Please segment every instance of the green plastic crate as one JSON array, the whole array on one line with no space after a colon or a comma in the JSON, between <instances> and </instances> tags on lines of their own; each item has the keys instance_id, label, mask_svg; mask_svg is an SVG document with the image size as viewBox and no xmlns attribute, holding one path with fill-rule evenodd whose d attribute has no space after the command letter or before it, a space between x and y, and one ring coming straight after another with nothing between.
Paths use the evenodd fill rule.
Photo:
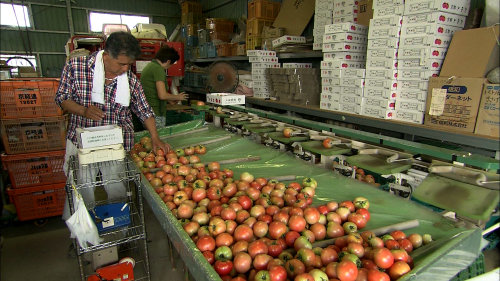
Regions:
<instances>
[{"instance_id":1,"label":"green plastic crate","mask_svg":"<svg viewBox=\"0 0 500 281\"><path fill-rule=\"evenodd\" d=\"M479 257L467 268L463 270L450 280L451 281L458 281L467 280L482 274L485 273L484 260L484 254L480 253Z\"/></svg>"}]
</instances>

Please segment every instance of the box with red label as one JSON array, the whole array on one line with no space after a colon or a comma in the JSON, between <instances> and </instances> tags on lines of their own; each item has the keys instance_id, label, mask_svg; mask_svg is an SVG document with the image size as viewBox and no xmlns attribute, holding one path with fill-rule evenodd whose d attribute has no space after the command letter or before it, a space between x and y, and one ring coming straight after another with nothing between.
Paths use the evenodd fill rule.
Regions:
<instances>
[{"instance_id":1,"label":"box with red label","mask_svg":"<svg viewBox=\"0 0 500 281\"><path fill-rule=\"evenodd\" d=\"M322 48L323 43L316 42L314 43L313 44L313 50L322 50L323 46ZM322 36L321 39L322 41Z\"/></svg>"},{"instance_id":2,"label":"box with red label","mask_svg":"<svg viewBox=\"0 0 500 281\"><path fill-rule=\"evenodd\" d=\"M428 34L429 35L435 35L452 36L455 31L462 30L462 28L460 27L451 26L439 23L413 23L411 24L403 23L401 30L401 36L408 36Z\"/></svg>"},{"instance_id":3,"label":"box with red label","mask_svg":"<svg viewBox=\"0 0 500 281\"><path fill-rule=\"evenodd\" d=\"M400 46L399 45L400 38L381 38L377 39L372 39L368 40L368 46L367 44L368 49L396 49Z\"/></svg>"},{"instance_id":4,"label":"box with red label","mask_svg":"<svg viewBox=\"0 0 500 281\"><path fill-rule=\"evenodd\" d=\"M254 92L254 93L253 97L257 98L264 99L270 98L270 93L258 92Z\"/></svg>"},{"instance_id":5,"label":"box with red label","mask_svg":"<svg viewBox=\"0 0 500 281\"><path fill-rule=\"evenodd\" d=\"M439 76L440 70L431 70L411 69L398 69L398 78L401 80L416 80L420 81L424 80L428 81L431 77L435 77Z\"/></svg>"},{"instance_id":6,"label":"box with red label","mask_svg":"<svg viewBox=\"0 0 500 281\"><path fill-rule=\"evenodd\" d=\"M383 7L400 5L404 5L405 1L403 0L374 0L373 3L373 8L379 8Z\"/></svg>"},{"instance_id":7,"label":"box with red label","mask_svg":"<svg viewBox=\"0 0 500 281\"><path fill-rule=\"evenodd\" d=\"M352 61L340 60L335 60L331 61L321 61L321 65L320 68L323 69L328 69L347 68L354 68L361 69L365 68L366 64L363 62Z\"/></svg>"},{"instance_id":8,"label":"box with red label","mask_svg":"<svg viewBox=\"0 0 500 281\"><path fill-rule=\"evenodd\" d=\"M434 77L429 80L429 85L425 115L425 125L437 128L444 128L455 131L468 132L473 133L476 122L476 119L483 89L485 78L466 78L444 77Z\"/></svg>"},{"instance_id":9,"label":"box with red label","mask_svg":"<svg viewBox=\"0 0 500 281\"><path fill-rule=\"evenodd\" d=\"M340 100L340 94L329 93L327 92L322 92L321 95L320 101L337 102L337 104Z\"/></svg>"},{"instance_id":10,"label":"box with red label","mask_svg":"<svg viewBox=\"0 0 500 281\"><path fill-rule=\"evenodd\" d=\"M312 68L312 63L283 63L282 66L282 68Z\"/></svg>"},{"instance_id":11,"label":"box with red label","mask_svg":"<svg viewBox=\"0 0 500 281\"><path fill-rule=\"evenodd\" d=\"M404 5L393 5L395 6L390 6L377 8L373 7L373 18L379 18L384 17L397 15L402 16L404 12Z\"/></svg>"},{"instance_id":12,"label":"box with red label","mask_svg":"<svg viewBox=\"0 0 500 281\"><path fill-rule=\"evenodd\" d=\"M401 27L399 26L379 26L375 27L370 27L370 29L368 35L368 39L387 38L399 37L401 33L401 31L400 33Z\"/></svg>"},{"instance_id":13,"label":"box with red label","mask_svg":"<svg viewBox=\"0 0 500 281\"><path fill-rule=\"evenodd\" d=\"M399 110L395 110L394 114L395 114L393 119L396 120L400 121L413 123L418 124L423 124L424 118L424 112L409 111Z\"/></svg>"},{"instance_id":14,"label":"box with red label","mask_svg":"<svg viewBox=\"0 0 500 281\"><path fill-rule=\"evenodd\" d=\"M323 86L340 86L340 79L342 78L335 78L323 77L321 80L322 87Z\"/></svg>"},{"instance_id":15,"label":"box with red label","mask_svg":"<svg viewBox=\"0 0 500 281\"><path fill-rule=\"evenodd\" d=\"M252 63L252 69L258 69L275 68L280 68L280 63Z\"/></svg>"},{"instance_id":16,"label":"box with red label","mask_svg":"<svg viewBox=\"0 0 500 281\"><path fill-rule=\"evenodd\" d=\"M270 77L265 74L252 74L251 77L252 80L255 81L261 81L266 80Z\"/></svg>"},{"instance_id":17,"label":"box with red label","mask_svg":"<svg viewBox=\"0 0 500 281\"><path fill-rule=\"evenodd\" d=\"M361 105L363 100L363 97L358 95L352 95L342 94L339 101L340 103L349 104Z\"/></svg>"},{"instance_id":18,"label":"box with red label","mask_svg":"<svg viewBox=\"0 0 500 281\"><path fill-rule=\"evenodd\" d=\"M364 97L363 101L363 105L388 109L393 109L395 108L396 100L392 99L388 99L375 97Z\"/></svg>"},{"instance_id":19,"label":"box with red label","mask_svg":"<svg viewBox=\"0 0 500 281\"><path fill-rule=\"evenodd\" d=\"M397 80L377 79L366 78L365 81L365 87L380 88L391 90L397 90L398 81Z\"/></svg>"},{"instance_id":20,"label":"box with red label","mask_svg":"<svg viewBox=\"0 0 500 281\"><path fill-rule=\"evenodd\" d=\"M404 100L415 101L422 102L426 102L427 95L427 91L425 90L411 89L404 89L406 90L401 90L400 89L398 98L400 98Z\"/></svg>"},{"instance_id":21,"label":"box with red label","mask_svg":"<svg viewBox=\"0 0 500 281\"><path fill-rule=\"evenodd\" d=\"M403 15L403 21L408 24L414 24L421 23L419 24L432 23L439 23L444 24L449 26L453 26L463 28L465 25L466 17L461 15L452 14L445 12L433 12L429 13L421 13L409 15Z\"/></svg>"},{"instance_id":22,"label":"box with red label","mask_svg":"<svg viewBox=\"0 0 500 281\"><path fill-rule=\"evenodd\" d=\"M335 23L356 22L355 23L359 22L358 21L358 16L357 14L354 14L350 15L346 15L338 17L333 17L332 22Z\"/></svg>"},{"instance_id":23,"label":"box with red label","mask_svg":"<svg viewBox=\"0 0 500 281\"><path fill-rule=\"evenodd\" d=\"M322 48L323 52L346 51L355 52L359 52L363 53L367 51L367 45L365 44L351 43L341 42L337 42L339 43L323 43L323 44Z\"/></svg>"},{"instance_id":24,"label":"box with red label","mask_svg":"<svg viewBox=\"0 0 500 281\"><path fill-rule=\"evenodd\" d=\"M273 47L277 47L281 46L285 44L290 44L305 43L306 41L305 37L301 36L294 36L286 35L273 40L272 43Z\"/></svg>"},{"instance_id":25,"label":"box with red label","mask_svg":"<svg viewBox=\"0 0 500 281\"><path fill-rule=\"evenodd\" d=\"M426 102L419 101L413 100L405 100L401 98L398 98L397 100L395 109L399 111L403 110L404 111L414 111L421 112L425 111L426 106Z\"/></svg>"},{"instance_id":26,"label":"box with red label","mask_svg":"<svg viewBox=\"0 0 500 281\"><path fill-rule=\"evenodd\" d=\"M469 12L470 0L406 0L404 7L404 14L406 15L422 13L426 13L436 11L441 11L454 14L460 15L467 16Z\"/></svg>"},{"instance_id":27,"label":"box with red label","mask_svg":"<svg viewBox=\"0 0 500 281\"><path fill-rule=\"evenodd\" d=\"M276 53L275 51L263 50L247 50L246 52L247 56L267 56L276 57Z\"/></svg>"},{"instance_id":28,"label":"box with red label","mask_svg":"<svg viewBox=\"0 0 500 281\"><path fill-rule=\"evenodd\" d=\"M360 114L362 109L360 104L346 103L339 103L339 109L338 111L344 112L352 114Z\"/></svg>"},{"instance_id":29,"label":"box with red label","mask_svg":"<svg viewBox=\"0 0 500 281\"><path fill-rule=\"evenodd\" d=\"M369 49L367 52L367 60L370 60L374 58L380 58L393 59L397 59L398 57L398 49L394 49L390 48L392 49Z\"/></svg>"},{"instance_id":30,"label":"box with red label","mask_svg":"<svg viewBox=\"0 0 500 281\"><path fill-rule=\"evenodd\" d=\"M452 36L430 35L420 35L416 36L405 36L400 38L400 44L399 46L403 48L428 46L433 47L440 47L444 48L448 47L451 41Z\"/></svg>"},{"instance_id":31,"label":"box with red label","mask_svg":"<svg viewBox=\"0 0 500 281\"><path fill-rule=\"evenodd\" d=\"M485 84L481 99L481 101L478 112L477 120L474 132L475 134L491 136L494 137L499 138L500 132L500 84Z\"/></svg>"},{"instance_id":32,"label":"box with red label","mask_svg":"<svg viewBox=\"0 0 500 281\"><path fill-rule=\"evenodd\" d=\"M363 88L361 87L349 87L331 86L322 86L322 92L325 93L330 93L335 94L342 95L363 96Z\"/></svg>"},{"instance_id":33,"label":"box with red label","mask_svg":"<svg viewBox=\"0 0 500 281\"><path fill-rule=\"evenodd\" d=\"M323 58L325 61L338 60L363 61L366 61L366 56L364 53L350 52L323 52Z\"/></svg>"},{"instance_id":34,"label":"box with red label","mask_svg":"<svg viewBox=\"0 0 500 281\"><path fill-rule=\"evenodd\" d=\"M376 27L389 26L399 26L399 28L402 24L403 17L399 15L391 15L393 16L388 16L379 18L375 18L370 20L370 28Z\"/></svg>"},{"instance_id":35,"label":"box with red label","mask_svg":"<svg viewBox=\"0 0 500 281\"><path fill-rule=\"evenodd\" d=\"M400 48L398 51L398 58L400 59L421 58L444 59L446 55L447 48L425 47L421 47L417 48Z\"/></svg>"},{"instance_id":36,"label":"box with red label","mask_svg":"<svg viewBox=\"0 0 500 281\"><path fill-rule=\"evenodd\" d=\"M394 110L377 107L368 106L363 104L362 108L361 115L378 118L385 119L393 119L394 114Z\"/></svg>"},{"instance_id":37,"label":"box with red label","mask_svg":"<svg viewBox=\"0 0 500 281\"><path fill-rule=\"evenodd\" d=\"M398 66L398 61L397 59L377 58L373 58L373 57L366 61L366 69L383 69L396 70Z\"/></svg>"},{"instance_id":38,"label":"box with red label","mask_svg":"<svg viewBox=\"0 0 500 281\"><path fill-rule=\"evenodd\" d=\"M334 111L338 111L340 107L339 103L335 101L333 102L321 100L320 103L320 109Z\"/></svg>"},{"instance_id":39,"label":"box with red label","mask_svg":"<svg viewBox=\"0 0 500 281\"><path fill-rule=\"evenodd\" d=\"M249 62L252 63L262 62L263 63L276 63L278 62L278 58L277 57L269 56L249 56Z\"/></svg>"},{"instance_id":40,"label":"box with red label","mask_svg":"<svg viewBox=\"0 0 500 281\"><path fill-rule=\"evenodd\" d=\"M362 34L366 35L368 32L368 27L359 24L348 22L344 22L346 23L339 23L326 25L324 28L324 33L332 33L349 32Z\"/></svg>"},{"instance_id":41,"label":"box with red label","mask_svg":"<svg viewBox=\"0 0 500 281\"><path fill-rule=\"evenodd\" d=\"M389 79L397 79L398 77L398 73L397 69L372 69L368 68L366 71L366 78L375 78L382 79L380 78Z\"/></svg>"},{"instance_id":42,"label":"box with red label","mask_svg":"<svg viewBox=\"0 0 500 281\"><path fill-rule=\"evenodd\" d=\"M346 42L353 43L366 44L367 42L367 36L363 34L359 34L350 32L339 32L341 33L336 33L324 34L323 37L323 43L327 43Z\"/></svg>"},{"instance_id":43,"label":"box with red label","mask_svg":"<svg viewBox=\"0 0 500 281\"><path fill-rule=\"evenodd\" d=\"M334 18L337 17L347 16L352 15L358 15L358 7L356 6L347 6L349 7L345 7L334 9L332 14Z\"/></svg>"},{"instance_id":44,"label":"box with red label","mask_svg":"<svg viewBox=\"0 0 500 281\"><path fill-rule=\"evenodd\" d=\"M343 78L345 77L356 78L364 78L365 76L365 69L322 69L321 72L321 77Z\"/></svg>"},{"instance_id":45,"label":"box with red label","mask_svg":"<svg viewBox=\"0 0 500 281\"><path fill-rule=\"evenodd\" d=\"M271 82L269 82L266 80L255 80L257 81L253 81L253 86L256 87L262 87L271 88Z\"/></svg>"},{"instance_id":46,"label":"box with red label","mask_svg":"<svg viewBox=\"0 0 500 281\"><path fill-rule=\"evenodd\" d=\"M412 69L427 70L433 70L438 71L441 67L444 60L445 59L440 59L418 58L411 58L409 59L399 59L398 62L398 70Z\"/></svg>"},{"instance_id":47,"label":"box with red label","mask_svg":"<svg viewBox=\"0 0 500 281\"><path fill-rule=\"evenodd\" d=\"M333 6L334 10L335 8L346 7L358 5L358 0L335 0L331 1L331 0L328 2L333 2Z\"/></svg>"},{"instance_id":48,"label":"box with red label","mask_svg":"<svg viewBox=\"0 0 500 281\"><path fill-rule=\"evenodd\" d=\"M223 93L214 93L210 94L207 94L206 97L207 102L210 103L221 105L238 105L245 104L245 96L243 95L239 95Z\"/></svg>"},{"instance_id":49,"label":"box with red label","mask_svg":"<svg viewBox=\"0 0 500 281\"><path fill-rule=\"evenodd\" d=\"M369 97L387 99L394 99L398 98L399 95L398 90L391 90L382 88L374 87L365 87L363 92L363 96L365 97Z\"/></svg>"},{"instance_id":50,"label":"box with red label","mask_svg":"<svg viewBox=\"0 0 500 281\"><path fill-rule=\"evenodd\" d=\"M344 78L339 78L341 79L340 84L341 87L364 87L364 78L358 78L342 77Z\"/></svg>"}]
</instances>

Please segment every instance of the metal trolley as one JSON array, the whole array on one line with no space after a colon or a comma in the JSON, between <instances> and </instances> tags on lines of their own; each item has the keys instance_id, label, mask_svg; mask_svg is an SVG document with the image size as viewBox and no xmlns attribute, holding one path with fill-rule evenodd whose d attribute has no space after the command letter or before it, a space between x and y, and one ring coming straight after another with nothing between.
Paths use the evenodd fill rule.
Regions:
<instances>
[{"instance_id":1,"label":"metal trolley","mask_svg":"<svg viewBox=\"0 0 500 281\"><path fill-rule=\"evenodd\" d=\"M74 214L73 193L76 189L83 197L88 211L93 216L99 231L99 235L103 240L99 245L88 245L83 249L74 238L73 242L76 252L82 281L90 280L90 276L95 276L96 268L108 258L102 258L112 252L111 256L118 254L119 259L126 257L132 257L135 261L133 273L133 280L150 280L149 264L141 188L140 174L129 157L119 160L94 163L86 165L80 165L77 157L71 157L69 162L68 179L66 186L66 191L70 208L70 213ZM116 210L122 210L127 209L126 215L116 215ZM117 186L121 192L110 192L107 188L116 190ZM104 218L103 213L109 216ZM111 216L111 228L109 221Z\"/></svg>"}]
</instances>

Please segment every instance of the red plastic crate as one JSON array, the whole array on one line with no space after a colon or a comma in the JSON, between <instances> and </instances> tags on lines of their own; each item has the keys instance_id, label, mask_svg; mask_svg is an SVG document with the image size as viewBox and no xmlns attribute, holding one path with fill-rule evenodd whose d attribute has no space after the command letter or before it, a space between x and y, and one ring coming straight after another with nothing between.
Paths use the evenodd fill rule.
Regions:
<instances>
[{"instance_id":1,"label":"red plastic crate","mask_svg":"<svg viewBox=\"0 0 500 281\"><path fill-rule=\"evenodd\" d=\"M39 78L31 80L19 79L0 82L0 119L7 119L30 118L55 116L59 116L63 114L62 110L54 101L56 92L59 85L59 81L55 79L42 79Z\"/></svg>"},{"instance_id":2,"label":"red plastic crate","mask_svg":"<svg viewBox=\"0 0 500 281\"><path fill-rule=\"evenodd\" d=\"M47 184L62 183L66 182L66 177L63 170L64 158L65 153L64 149L59 151L55 151L36 153L11 155L1 154L1 158L4 168L9 172L10 181L13 188L22 188L30 186Z\"/></svg>"},{"instance_id":3,"label":"red plastic crate","mask_svg":"<svg viewBox=\"0 0 500 281\"><path fill-rule=\"evenodd\" d=\"M65 190L65 183L61 183L57 184L45 185L16 189L7 189L10 200L16 207L18 219L22 221L30 220L62 215L63 210L66 197Z\"/></svg>"},{"instance_id":4,"label":"red plastic crate","mask_svg":"<svg viewBox=\"0 0 500 281\"><path fill-rule=\"evenodd\" d=\"M60 150L65 148L66 140L66 120L64 116L58 117L48 117L12 120L8 119L0 120L0 128L2 139L6 153L11 154L29 153L34 152Z\"/></svg>"}]
</instances>

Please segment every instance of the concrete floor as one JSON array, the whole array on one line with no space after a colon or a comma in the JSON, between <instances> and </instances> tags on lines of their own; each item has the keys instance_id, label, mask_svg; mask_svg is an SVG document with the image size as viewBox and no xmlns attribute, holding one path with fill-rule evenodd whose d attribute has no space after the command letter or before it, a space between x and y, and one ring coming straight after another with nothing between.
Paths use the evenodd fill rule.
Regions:
<instances>
[{"instance_id":1,"label":"concrete floor","mask_svg":"<svg viewBox=\"0 0 500 281\"><path fill-rule=\"evenodd\" d=\"M80 280L77 258L69 255L70 235L66 225L59 217L49 218L46 225L40 227L35 225L32 221L24 222L18 222L2 227L1 233L4 238L0 256L0 281L25 281L42 280L59 281ZM145 214L147 231L151 281L170 280L185 280L184 267L181 259L174 253L174 259L176 263L176 269L172 268L168 243L166 236L159 223L147 204L145 204ZM485 268L488 272L499 266L500 256L497 248L485 252Z\"/></svg>"},{"instance_id":2,"label":"concrete floor","mask_svg":"<svg viewBox=\"0 0 500 281\"><path fill-rule=\"evenodd\" d=\"M36 280L61 281L80 280L79 268L77 258L73 255L69 255L69 247L71 243L69 230L59 217L49 218L46 225L40 227L35 225L32 221L12 223L1 229L1 233L4 239L0 257L0 281L31 281ZM175 254L176 268L172 267L166 235L146 203L145 208L151 281L169 280L184 280L184 266L181 259Z\"/></svg>"}]
</instances>

